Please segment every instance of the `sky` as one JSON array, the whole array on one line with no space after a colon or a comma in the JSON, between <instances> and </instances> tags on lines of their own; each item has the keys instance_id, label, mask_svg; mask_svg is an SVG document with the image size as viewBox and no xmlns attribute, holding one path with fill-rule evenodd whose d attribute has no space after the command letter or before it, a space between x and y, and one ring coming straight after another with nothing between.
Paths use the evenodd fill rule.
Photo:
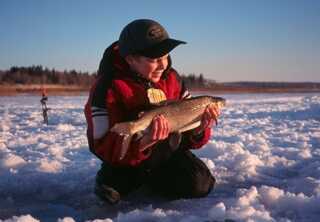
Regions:
<instances>
[{"instance_id":1,"label":"sky","mask_svg":"<svg viewBox=\"0 0 320 222\"><path fill-rule=\"evenodd\" d=\"M228 81L307 81L320 82L320 1L314 0L264 0L186 1L158 0L130 1L119 0L115 1L90 0L30 0L26 1L12 0L0 0L0 70L6 70L13 66L23 66L40 65L58 70L96 71L105 48L118 39L120 33L124 26L135 19L145 18L154 19L164 26L172 38L186 41L188 44L179 46L171 53L174 67L180 74L201 73L207 78L221 82Z\"/></svg>"}]
</instances>

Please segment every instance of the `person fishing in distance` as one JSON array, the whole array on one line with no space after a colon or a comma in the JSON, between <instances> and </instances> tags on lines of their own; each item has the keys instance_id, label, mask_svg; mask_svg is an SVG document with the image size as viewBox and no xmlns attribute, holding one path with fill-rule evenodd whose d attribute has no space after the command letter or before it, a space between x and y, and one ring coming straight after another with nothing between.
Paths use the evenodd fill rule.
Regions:
<instances>
[{"instance_id":1,"label":"person fishing in distance","mask_svg":"<svg viewBox=\"0 0 320 222\"><path fill-rule=\"evenodd\" d=\"M42 92L41 90L42 98L41 97L40 102L42 106L42 111L43 115L44 123L48 125L48 113L47 113L49 109L47 106L48 96L46 89L43 86L42 88Z\"/></svg>"}]
</instances>

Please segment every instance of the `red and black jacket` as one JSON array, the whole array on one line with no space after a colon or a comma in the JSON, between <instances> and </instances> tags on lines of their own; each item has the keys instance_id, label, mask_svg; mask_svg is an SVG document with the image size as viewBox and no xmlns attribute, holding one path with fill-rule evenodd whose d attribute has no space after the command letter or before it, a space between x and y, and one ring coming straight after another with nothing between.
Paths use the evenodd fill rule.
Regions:
<instances>
[{"instance_id":1,"label":"red and black jacket","mask_svg":"<svg viewBox=\"0 0 320 222\"><path fill-rule=\"evenodd\" d=\"M132 141L128 152L124 158L120 161L118 158L122 137L119 135L109 131L109 130L115 123L127 121L131 121L137 118L138 114L142 111L148 110L151 106L147 96L147 89L150 87L160 89L165 93L167 100L174 101L190 97L190 95L183 85L176 71L170 66L171 62L159 82L153 84L147 80L140 77L135 73L130 70L128 65L125 61L119 54L117 41L104 51L105 52L99 68L97 80L91 89L88 101L85 106L85 114L88 126L87 130L87 134L90 150L102 160L114 165L123 166L136 166L149 157L153 147L148 148L149 150L141 152L135 147L139 145L137 141ZM185 132L184 137L189 148L199 148L208 142L211 130L208 127L201 138L193 139L190 132Z\"/></svg>"}]
</instances>

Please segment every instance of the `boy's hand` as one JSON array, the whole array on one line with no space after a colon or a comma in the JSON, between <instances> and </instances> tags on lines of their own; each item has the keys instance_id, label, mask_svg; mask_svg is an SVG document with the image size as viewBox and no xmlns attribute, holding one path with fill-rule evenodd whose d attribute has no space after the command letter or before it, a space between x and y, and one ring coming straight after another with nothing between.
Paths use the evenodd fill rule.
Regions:
<instances>
[{"instance_id":1,"label":"boy's hand","mask_svg":"<svg viewBox=\"0 0 320 222\"><path fill-rule=\"evenodd\" d=\"M168 138L170 130L168 121L163 115L159 115L154 117L151 123L150 129L142 138L140 142L140 149L141 151L144 150L159 141Z\"/></svg>"},{"instance_id":2,"label":"boy's hand","mask_svg":"<svg viewBox=\"0 0 320 222\"><path fill-rule=\"evenodd\" d=\"M195 129L194 132L195 134L199 134L203 132L206 128L210 128L213 127L213 124L217 125L218 121L218 118L220 114L220 110L219 107L214 104L210 105L208 105L205 110L202 117L200 126Z\"/></svg>"},{"instance_id":3,"label":"boy's hand","mask_svg":"<svg viewBox=\"0 0 320 222\"><path fill-rule=\"evenodd\" d=\"M154 141L162 140L166 139L169 135L169 124L167 119L162 115L159 115L153 118L151 125L151 130L150 135L151 133L151 139Z\"/></svg>"}]
</instances>

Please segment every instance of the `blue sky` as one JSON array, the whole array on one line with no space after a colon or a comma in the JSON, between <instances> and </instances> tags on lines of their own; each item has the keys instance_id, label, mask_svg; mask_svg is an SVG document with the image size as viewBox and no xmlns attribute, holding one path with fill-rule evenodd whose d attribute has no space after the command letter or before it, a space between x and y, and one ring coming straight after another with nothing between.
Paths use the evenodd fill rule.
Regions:
<instances>
[{"instance_id":1,"label":"blue sky","mask_svg":"<svg viewBox=\"0 0 320 222\"><path fill-rule=\"evenodd\" d=\"M119 0L115 1L65 0L30 0L26 1L12 0L0 0L0 70L8 69L12 66L18 66L41 65L59 70L72 69L91 72L96 71L104 50L107 46L117 39L123 27L132 20L140 18L150 18L159 21L167 30L172 38L183 40L189 44L177 47L172 53L174 67L181 73L203 73L205 77L219 81L237 81L241 80L258 81L315 81L320 82L320 1L314 0L261 0L181 1L165 0L127 1Z\"/></svg>"}]
</instances>

